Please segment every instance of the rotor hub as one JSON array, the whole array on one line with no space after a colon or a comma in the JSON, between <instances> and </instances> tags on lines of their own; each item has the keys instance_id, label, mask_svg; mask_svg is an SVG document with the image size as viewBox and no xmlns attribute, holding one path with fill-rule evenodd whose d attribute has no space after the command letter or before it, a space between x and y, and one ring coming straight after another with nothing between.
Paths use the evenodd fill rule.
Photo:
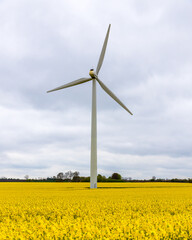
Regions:
<instances>
[{"instance_id":1,"label":"rotor hub","mask_svg":"<svg viewBox=\"0 0 192 240\"><path fill-rule=\"evenodd\" d=\"M95 78L95 74L94 69L90 69L89 74L92 78Z\"/></svg>"}]
</instances>

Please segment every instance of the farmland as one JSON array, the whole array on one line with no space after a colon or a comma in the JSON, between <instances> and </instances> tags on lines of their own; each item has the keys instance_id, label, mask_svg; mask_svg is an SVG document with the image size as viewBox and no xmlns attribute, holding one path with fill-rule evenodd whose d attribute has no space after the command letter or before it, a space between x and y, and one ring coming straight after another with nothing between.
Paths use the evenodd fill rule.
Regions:
<instances>
[{"instance_id":1,"label":"farmland","mask_svg":"<svg viewBox=\"0 0 192 240\"><path fill-rule=\"evenodd\" d=\"M0 239L192 239L192 184L188 183L98 183L98 189L89 189L89 183L29 183L0 183Z\"/></svg>"}]
</instances>

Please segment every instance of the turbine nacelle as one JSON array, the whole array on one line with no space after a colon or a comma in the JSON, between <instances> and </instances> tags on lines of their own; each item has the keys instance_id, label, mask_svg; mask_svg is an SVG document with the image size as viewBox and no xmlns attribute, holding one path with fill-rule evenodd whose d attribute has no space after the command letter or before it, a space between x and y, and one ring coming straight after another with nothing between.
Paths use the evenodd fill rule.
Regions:
<instances>
[{"instance_id":1,"label":"turbine nacelle","mask_svg":"<svg viewBox=\"0 0 192 240\"><path fill-rule=\"evenodd\" d=\"M94 79L97 78L97 75L94 71L94 69L90 69L89 74L93 80Z\"/></svg>"}]
</instances>

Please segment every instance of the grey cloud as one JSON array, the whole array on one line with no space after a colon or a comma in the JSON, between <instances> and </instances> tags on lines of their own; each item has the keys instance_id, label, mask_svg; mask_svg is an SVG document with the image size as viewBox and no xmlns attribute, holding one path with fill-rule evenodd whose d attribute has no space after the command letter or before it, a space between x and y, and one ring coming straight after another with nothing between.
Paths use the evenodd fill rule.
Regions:
<instances>
[{"instance_id":1,"label":"grey cloud","mask_svg":"<svg viewBox=\"0 0 192 240\"><path fill-rule=\"evenodd\" d=\"M192 166L191 138L192 102L191 90L192 84L191 19L191 9L192 5L190 1L157 1L147 0L144 5L142 1L95 1L90 2L85 0L81 3L75 0L68 2L59 0L56 6L52 1L35 1L9 0L0 2L0 14L2 20L0 24L1 35L0 44L0 96L0 130L1 134L0 145L0 175L6 175L23 176L28 173L32 176L47 176L54 175L61 169L79 170L82 174L89 175L91 98L91 83L85 84L47 95L46 91L80 77L88 76L89 69L96 66L108 24L112 25L106 56L100 74L102 80L128 107L135 114L131 117L97 86L98 116L98 171L109 176L114 171L119 171L125 176L148 178L154 175L165 177L189 177Z\"/></svg>"}]
</instances>

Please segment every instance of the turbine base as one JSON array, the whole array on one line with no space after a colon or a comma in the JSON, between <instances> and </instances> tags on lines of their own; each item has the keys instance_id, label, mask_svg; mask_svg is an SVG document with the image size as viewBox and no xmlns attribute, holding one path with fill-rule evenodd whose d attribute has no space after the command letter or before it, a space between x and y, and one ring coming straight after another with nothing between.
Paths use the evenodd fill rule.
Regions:
<instances>
[{"instance_id":1,"label":"turbine base","mask_svg":"<svg viewBox=\"0 0 192 240\"><path fill-rule=\"evenodd\" d=\"M97 187L97 183L91 183L90 185L90 189L96 189Z\"/></svg>"}]
</instances>

